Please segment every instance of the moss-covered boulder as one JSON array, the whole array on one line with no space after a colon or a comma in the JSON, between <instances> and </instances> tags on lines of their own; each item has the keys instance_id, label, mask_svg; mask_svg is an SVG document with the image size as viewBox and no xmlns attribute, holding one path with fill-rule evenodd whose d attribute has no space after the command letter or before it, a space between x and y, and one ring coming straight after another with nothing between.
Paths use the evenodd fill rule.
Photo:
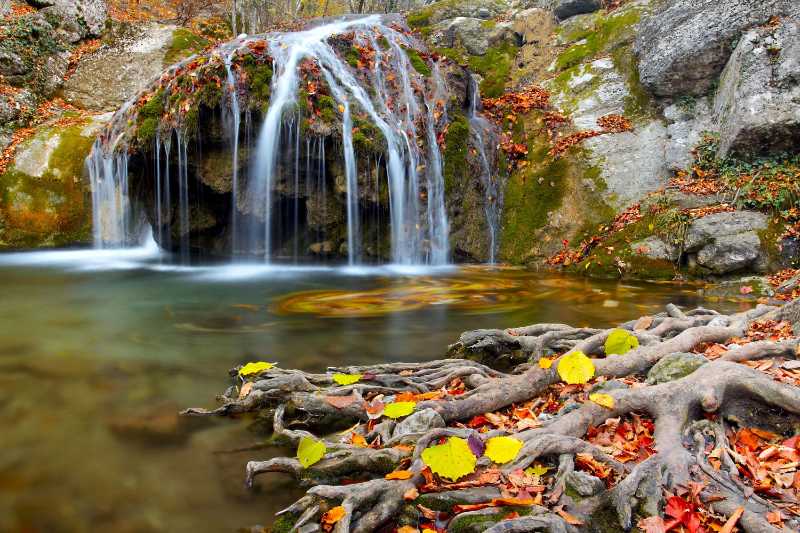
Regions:
<instances>
[{"instance_id":1,"label":"moss-covered boulder","mask_svg":"<svg viewBox=\"0 0 800 533\"><path fill-rule=\"evenodd\" d=\"M675 353L664 357L651 368L647 375L647 384L658 384L676 380L687 376L709 361L701 355L690 353Z\"/></svg>"},{"instance_id":2,"label":"moss-covered boulder","mask_svg":"<svg viewBox=\"0 0 800 533\"><path fill-rule=\"evenodd\" d=\"M91 242L91 193L85 173L85 161L101 124L101 118L82 120L76 119L75 123L66 127L50 125L40 127L35 134L18 147L14 161L0 177L0 249L19 249L87 244Z\"/></svg>"}]
</instances>

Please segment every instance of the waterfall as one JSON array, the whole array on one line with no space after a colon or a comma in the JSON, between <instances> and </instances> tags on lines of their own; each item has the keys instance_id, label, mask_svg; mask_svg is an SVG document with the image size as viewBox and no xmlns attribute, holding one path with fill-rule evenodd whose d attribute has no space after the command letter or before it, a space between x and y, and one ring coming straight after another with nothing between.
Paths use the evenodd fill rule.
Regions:
<instances>
[{"instance_id":1,"label":"waterfall","mask_svg":"<svg viewBox=\"0 0 800 533\"><path fill-rule=\"evenodd\" d=\"M477 81L471 75L469 86L470 90L469 94L470 110L469 114L470 132L473 137L473 143L478 153L481 166L480 179L485 193L484 207L489 236L489 263L493 265L496 261L496 254L498 243L498 235L502 202L502 187L493 170L494 162L490 160L486 150L486 145L497 146L497 140L491 123L480 114L480 95Z\"/></svg>"},{"instance_id":2,"label":"waterfall","mask_svg":"<svg viewBox=\"0 0 800 533\"><path fill-rule=\"evenodd\" d=\"M304 31L241 37L217 48L210 58L223 68L222 121L231 152L232 169L228 245L232 256L260 255L266 264L289 254L295 262L306 252L302 249L308 204L314 194L318 240L329 239L328 201L343 206L347 235L335 236L331 246L345 240L348 265L357 265L382 252L381 235L387 235L392 263L444 265L449 261L449 227L445 205L442 155L437 140L447 122L448 90L438 63L429 60L425 64L432 72L418 73L408 54L418 47L414 38L375 16L329 22ZM197 183L201 142L189 150L191 135L173 113L170 123L159 122L150 153L144 153L151 166L147 216L151 219L155 237L162 248L179 250L182 262L188 262L194 243L194 220L202 220L202 185ZM140 214L140 195L132 207L128 179L130 126L138 123L139 95L120 110L95 145L88 162L93 191L95 243L97 247L132 245L131 226ZM340 137L308 136L303 138L307 119L299 91L306 90L305 70L312 64L316 78L325 84L326 95L334 104ZM264 114L251 116L252 102L243 101L246 84L240 61L255 46L260 46L271 63L269 98ZM374 52L373 68L354 66L352 57L344 58L341 42L352 43L352 48ZM148 95L169 86L170 75L186 65L190 58L154 82ZM380 148L375 154L359 152L365 141ZM251 154L247 162L240 162L242 148ZM337 251L324 244L320 256ZM332 176L341 176L342 182L325 183ZM369 126L368 133L355 133ZM380 210L388 210L388 221Z\"/></svg>"}]
</instances>

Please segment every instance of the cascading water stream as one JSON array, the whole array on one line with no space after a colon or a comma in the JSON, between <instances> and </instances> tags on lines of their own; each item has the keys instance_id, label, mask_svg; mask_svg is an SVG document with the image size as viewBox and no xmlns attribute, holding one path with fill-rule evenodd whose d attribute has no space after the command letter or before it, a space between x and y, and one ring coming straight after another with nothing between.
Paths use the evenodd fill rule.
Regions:
<instances>
[{"instance_id":1,"label":"cascading water stream","mask_svg":"<svg viewBox=\"0 0 800 533\"><path fill-rule=\"evenodd\" d=\"M447 88L438 64L434 63L430 74L419 74L405 51L416 46L413 38L372 16L329 23L305 31L240 38L219 47L216 58L224 68L222 114L231 153L229 244L232 256L261 255L267 264L281 254L290 254L297 263L308 203L313 201L317 220L326 220L331 195L344 193L348 265L358 265L364 260L366 245L380 249L381 224L388 224L392 263L444 265L449 261L449 233L444 194L443 164L436 133L446 124ZM189 134L179 122L156 127L152 165L153 208L148 211L157 241L163 248L179 250L182 261L189 261L194 213L203 216L193 181L201 163L189 160L199 153L202 142L189 151ZM132 244L131 225L139 220L131 212L128 185L128 147L124 129L137 120L136 100L130 101L97 142L90 157L97 248ZM339 112L340 143L332 143L324 137L300 138L305 126L299 91L305 88L304 70L311 63ZM241 51L252 45L265 47L272 64L268 106L258 105L265 110L257 135L250 136L252 104L244 110L240 99L245 86L240 65ZM375 55L374 68L355 67L333 44L345 34L354 47L371 47ZM374 127L370 140L382 146L375 156L359 152L355 142L356 120ZM326 162L333 164L340 158L343 182L332 181ZM328 238L317 221L318 247L326 254L337 252L320 239ZM246 172L240 172L242 148L252 153ZM382 216L378 201L387 202L389 221ZM244 145L240 146L243 114L245 118Z\"/></svg>"},{"instance_id":2,"label":"cascading water stream","mask_svg":"<svg viewBox=\"0 0 800 533\"><path fill-rule=\"evenodd\" d=\"M481 173L480 178L485 192L484 207L489 236L489 263L493 265L496 261L496 253L498 244L497 239L500 221L500 212L502 204L501 187L493 171L494 165L490 160L486 150L486 145L497 146L494 130L490 122L480 114L480 97L478 84L474 77L470 77L470 93L469 97L470 107L469 117L470 127L470 132L473 137L473 143L477 150L481 166Z\"/></svg>"}]
</instances>

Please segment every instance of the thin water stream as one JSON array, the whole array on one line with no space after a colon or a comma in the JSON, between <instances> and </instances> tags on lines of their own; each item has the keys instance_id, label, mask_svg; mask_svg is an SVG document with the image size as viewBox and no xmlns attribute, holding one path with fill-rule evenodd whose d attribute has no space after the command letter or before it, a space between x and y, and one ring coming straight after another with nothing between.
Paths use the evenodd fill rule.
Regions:
<instances>
[{"instance_id":1,"label":"thin water stream","mask_svg":"<svg viewBox=\"0 0 800 533\"><path fill-rule=\"evenodd\" d=\"M670 301L686 306L701 303L693 288L648 284L626 284L537 275L522 270L479 267L427 269L400 267L336 269L251 265L187 267L173 265L151 248L122 251L82 251L0 255L0 418L3 452L0 456L0 532L160 532L235 531L238 527L268 523L273 513L300 495L291 479L278 475L260 477L255 491L246 491L242 483L245 462L291 451L269 448L235 451L260 445L264 439L247 420L181 421L175 413L186 406L214 406L214 396L226 388L228 368L249 360L277 361L280 365L318 371L329 365L438 358L463 330L485 327L509 327L541 321L603 326L657 311Z\"/></svg>"}]
</instances>

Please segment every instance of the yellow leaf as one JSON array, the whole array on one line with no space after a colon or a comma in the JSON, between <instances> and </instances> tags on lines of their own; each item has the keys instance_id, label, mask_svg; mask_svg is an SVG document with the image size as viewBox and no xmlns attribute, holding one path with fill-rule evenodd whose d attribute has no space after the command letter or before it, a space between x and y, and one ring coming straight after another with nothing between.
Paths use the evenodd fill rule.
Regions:
<instances>
[{"instance_id":1,"label":"yellow leaf","mask_svg":"<svg viewBox=\"0 0 800 533\"><path fill-rule=\"evenodd\" d=\"M438 533L434 530L429 528L424 528L422 531L422 533Z\"/></svg>"},{"instance_id":2,"label":"yellow leaf","mask_svg":"<svg viewBox=\"0 0 800 533\"><path fill-rule=\"evenodd\" d=\"M419 533L419 530L411 526L406 525L401 527L397 529L397 533Z\"/></svg>"},{"instance_id":3,"label":"yellow leaf","mask_svg":"<svg viewBox=\"0 0 800 533\"><path fill-rule=\"evenodd\" d=\"M338 384L344 386L353 384L361 380L363 376L362 374L345 374L337 373L332 376L333 380Z\"/></svg>"},{"instance_id":4,"label":"yellow leaf","mask_svg":"<svg viewBox=\"0 0 800 533\"><path fill-rule=\"evenodd\" d=\"M553 359L545 357L541 357L538 362L541 369L548 369L552 367Z\"/></svg>"},{"instance_id":5,"label":"yellow leaf","mask_svg":"<svg viewBox=\"0 0 800 533\"><path fill-rule=\"evenodd\" d=\"M525 470L525 473L532 476L538 476L540 477L547 473L551 468L539 464L536 464L532 467L530 467Z\"/></svg>"},{"instance_id":6,"label":"yellow leaf","mask_svg":"<svg viewBox=\"0 0 800 533\"><path fill-rule=\"evenodd\" d=\"M560 377L568 384L582 384L586 383L594 376L595 370L593 362L583 353L579 351L574 351L564 356L559 360L557 370Z\"/></svg>"},{"instance_id":7,"label":"yellow leaf","mask_svg":"<svg viewBox=\"0 0 800 533\"><path fill-rule=\"evenodd\" d=\"M625 330L621 329L614 329L608 336L605 343L605 351L606 355L622 355L633 349L637 348L639 344L637 337Z\"/></svg>"},{"instance_id":8,"label":"yellow leaf","mask_svg":"<svg viewBox=\"0 0 800 533\"><path fill-rule=\"evenodd\" d=\"M600 393L594 393L589 395L589 398L592 402L609 409L613 409L615 405L615 400L611 395Z\"/></svg>"},{"instance_id":9,"label":"yellow leaf","mask_svg":"<svg viewBox=\"0 0 800 533\"><path fill-rule=\"evenodd\" d=\"M422 459L427 466L435 473L452 481L456 481L462 477L475 471L477 459L470 449L466 440L458 437L449 437L446 443L426 448L421 455Z\"/></svg>"},{"instance_id":10,"label":"yellow leaf","mask_svg":"<svg viewBox=\"0 0 800 533\"><path fill-rule=\"evenodd\" d=\"M297 450L297 457L299 461L304 468L308 468L322 459L327 450L324 442L304 436L302 437Z\"/></svg>"},{"instance_id":11,"label":"yellow leaf","mask_svg":"<svg viewBox=\"0 0 800 533\"><path fill-rule=\"evenodd\" d=\"M345 516L346 512L343 506L338 506L332 508L323 514L321 522L326 525L330 525L334 524L340 520Z\"/></svg>"},{"instance_id":12,"label":"yellow leaf","mask_svg":"<svg viewBox=\"0 0 800 533\"><path fill-rule=\"evenodd\" d=\"M484 455L488 457L494 462L500 464L507 463L515 459L523 445L522 441L516 438L503 436L488 439Z\"/></svg>"},{"instance_id":13,"label":"yellow leaf","mask_svg":"<svg viewBox=\"0 0 800 533\"><path fill-rule=\"evenodd\" d=\"M412 401L410 402L396 402L386 405L383 412L384 415L390 418L396 419L411 414L414 410L417 403Z\"/></svg>"},{"instance_id":14,"label":"yellow leaf","mask_svg":"<svg viewBox=\"0 0 800 533\"><path fill-rule=\"evenodd\" d=\"M652 223L651 222L648 226L649 231L653 231L654 229L654 224Z\"/></svg>"},{"instance_id":15,"label":"yellow leaf","mask_svg":"<svg viewBox=\"0 0 800 533\"><path fill-rule=\"evenodd\" d=\"M343 114L345 111L345 106L341 104L338 107L339 112Z\"/></svg>"},{"instance_id":16,"label":"yellow leaf","mask_svg":"<svg viewBox=\"0 0 800 533\"><path fill-rule=\"evenodd\" d=\"M240 376L246 376L255 375L267 371L271 369L275 366L275 363L261 362L250 362L240 368L239 373Z\"/></svg>"}]
</instances>

